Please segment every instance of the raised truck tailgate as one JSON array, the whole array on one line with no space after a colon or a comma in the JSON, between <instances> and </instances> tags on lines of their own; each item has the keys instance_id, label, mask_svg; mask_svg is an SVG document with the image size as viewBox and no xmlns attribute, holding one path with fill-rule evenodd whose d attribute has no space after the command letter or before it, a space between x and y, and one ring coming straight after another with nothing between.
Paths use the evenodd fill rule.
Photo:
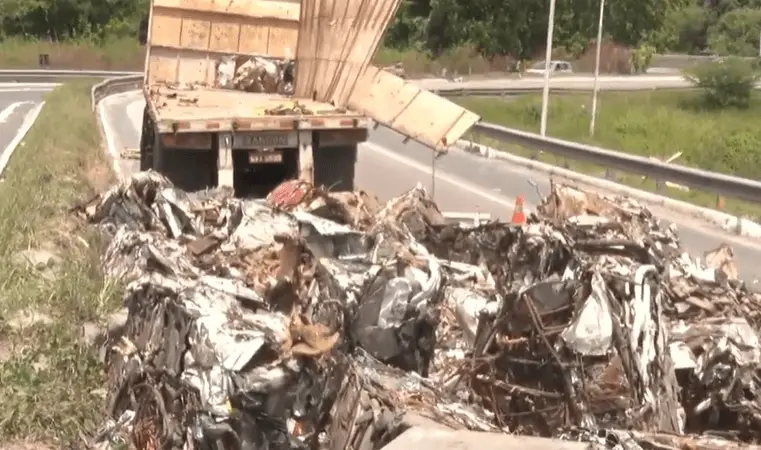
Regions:
<instances>
[{"instance_id":1,"label":"raised truck tailgate","mask_svg":"<svg viewBox=\"0 0 761 450\"><path fill-rule=\"evenodd\" d=\"M348 107L362 113L402 134L439 150L445 148L461 137L481 117L446 99L424 90L388 72L372 66L370 62L378 50L383 34L402 0L302 0L301 5L297 51L295 94Z\"/></svg>"}]
</instances>

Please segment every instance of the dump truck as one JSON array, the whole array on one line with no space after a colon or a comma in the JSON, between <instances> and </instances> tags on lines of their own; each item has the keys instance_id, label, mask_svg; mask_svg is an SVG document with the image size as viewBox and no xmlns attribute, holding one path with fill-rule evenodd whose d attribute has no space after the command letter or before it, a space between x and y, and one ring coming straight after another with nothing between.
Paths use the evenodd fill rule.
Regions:
<instances>
[{"instance_id":1,"label":"dump truck","mask_svg":"<svg viewBox=\"0 0 761 450\"><path fill-rule=\"evenodd\" d=\"M353 190L359 144L367 140L370 127L384 125L440 151L462 136L479 118L474 113L370 64L382 37L401 0L151 0L146 37L146 59L143 91L145 100L140 148L140 170L155 169L185 191L219 186L234 187L236 195L263 196L284 180L298 178L337 190Z\"/></svg>"}]
</instances>

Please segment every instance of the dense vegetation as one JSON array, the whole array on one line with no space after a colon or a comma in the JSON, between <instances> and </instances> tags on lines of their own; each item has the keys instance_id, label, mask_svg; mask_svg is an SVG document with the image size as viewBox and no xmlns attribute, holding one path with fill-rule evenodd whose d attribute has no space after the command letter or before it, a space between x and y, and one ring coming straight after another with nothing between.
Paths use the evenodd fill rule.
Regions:
<instances>
[{"instance_id":1,"label":"dense vegetation","mask_svg":"<svg viewBox=\"0 0 761 450\"><path fill-rule=\"evenodd\" d=\"M436 56L466 47L489 57L498 56L526 59L537 56L545 42L549 1L483 0L403 0L396 18L386 37L386 46L397 49L416 49ZM706 51L747 56L757 55L759 35L761 31L761 0L615 0L606 3L606 39L631 48L651 48L659 52L667 51L697 53ZM0 38L17 37L54 41L77 40L103 41L116 37L137 37L148 8L148 0L0 0ZM556 11L555 44L559 51L576 56L581 55L596 34L600 0L562 0L557 2Z\"/></svg>"}]
</instances>

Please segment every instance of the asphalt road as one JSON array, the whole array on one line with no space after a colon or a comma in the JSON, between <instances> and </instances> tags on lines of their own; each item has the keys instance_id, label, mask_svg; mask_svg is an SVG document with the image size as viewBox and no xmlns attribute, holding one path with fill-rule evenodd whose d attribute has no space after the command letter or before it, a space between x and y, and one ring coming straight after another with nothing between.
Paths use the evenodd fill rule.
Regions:
<instances>
[{"instance_id":1,"label":"asphalt road","mask_svg":"<svg viewBox=\"0 0 761 450\"><path fill-rule=\"evenodd\" d=\"M486 160L470 154L453 151L436 161L434 196L442 211L481 212L507 220L512 213L516 195L523 195L528 209L535 207L538 197L529 180L536 182L543 193L549 192L549 180L543 173L531 171L494 160ZM357 176L357 186L373 193L383 200L391 198L420 183L430 190L433 183L431 153L426 147L412 141L404 143L402 136L382 126L371 131L370 141L360 149ZM657 216L678 226L683 244L695 256L726 242L732 245L742 277L751 282L761 278L761 265L753 262L761 259L761 242L735 236L691 217L686 217L658 207L652 209ZM140 94L134 92L106 98L102 104L106 120L114 135L114 145L118 148L137 148L139 144L139 132L144 102ZM118 165L125 176L138 170L138 162L133 160L121 161Z\"/></svg>"},{"instance_id":2,"label":"asphalt road","mask_svg":"<svg viewBox=\"0 0 761 450\"><path fill-rule=\"evenodd\" d=\"M14 139L21 129L25 119L38 104L42 103L45 93L51 89L52 85L42 84L34 84L0 83L0 160L5 160L4 156L6 152L10 152L15 145Z\"/></svg>"}]
</instances>

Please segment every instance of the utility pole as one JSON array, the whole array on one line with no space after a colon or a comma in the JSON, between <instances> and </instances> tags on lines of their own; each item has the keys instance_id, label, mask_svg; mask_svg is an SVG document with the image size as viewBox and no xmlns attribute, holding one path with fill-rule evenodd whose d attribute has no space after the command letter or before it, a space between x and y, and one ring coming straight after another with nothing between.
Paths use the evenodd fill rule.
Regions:
<instances>
[{"instance_id":1,"label":"utility pole","mask_svg":"<svg viewBox=\"0 0 761 450\"><path fill-rule=\"evenodd\" d=\"M550 75L554 24L555 6L556 0L550 0L550 7L548 20L547 39L546 46L544 82L541 117L540 132L541 136L546 136L546 131L548 110Z\"/></svg>"},{"instance_id":2,"label":"utility pole","mask_svg":"<svg viewBox=\"0 0 761 450\"><path fill-rule=\"evenodd\" d=\"M431 199L435 201L436 172L436 164L437 160L448 154L448 148L445 148L440 151L434 150L436 149L431 149L432 158L431 161Z\"/></svg>"},{"instance_id":3,"label":"utility pole","mask_svg":"<svg viewBox=\"0 0 761 450\"><path fill-rule=\"evenodd\" d=\"M434 149L432 149L431 154L432 154L431 165L431 200L435 201L435 189L436 171L436 167L437 151Z\"/></svg>"},{"instance_id":4,"label":"utility pole","mask_svg":"<svg viewBox=\"0 0 761 450\"><path fill-rule=\"evenodd\" d=\"M598 29L596 48L596 56L593 91L592 108L592 113L590 123L589 132L590 136L594 136L596 120L599 86L599 75L601 52L601 47L603 32L603 26L604 8L605 0L600 0L600 5Z\"/></svg>"}]
</instances>

